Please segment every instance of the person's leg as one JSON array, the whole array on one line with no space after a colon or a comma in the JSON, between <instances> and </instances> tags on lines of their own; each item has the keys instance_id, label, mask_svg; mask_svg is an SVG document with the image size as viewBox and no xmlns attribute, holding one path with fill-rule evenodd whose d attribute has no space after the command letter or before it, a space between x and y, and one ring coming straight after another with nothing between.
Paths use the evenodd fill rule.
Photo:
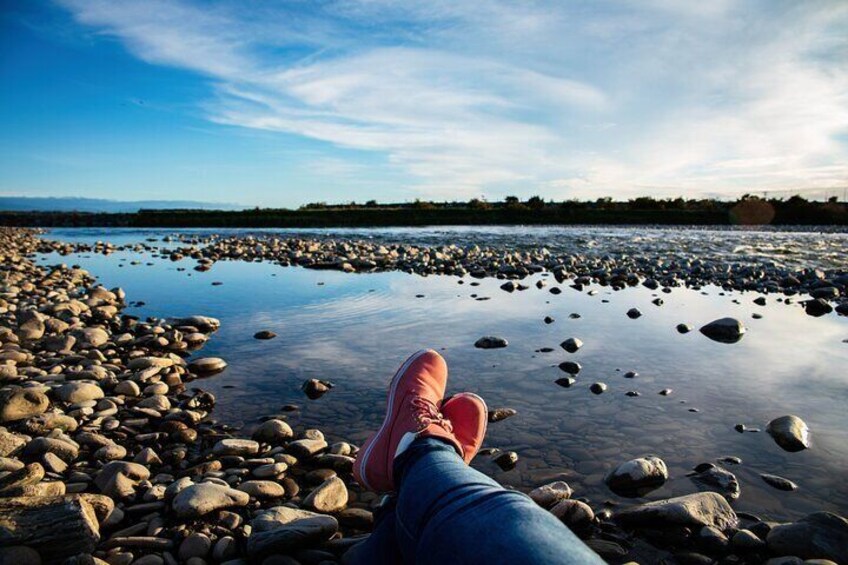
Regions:
<instances>
[{"instance_id":1,"label":"person's leg","mask_svg":"<svg viewBox=\"0 0 848 565\"><path fill-rule=\"evenodd\" d=\"M505 489L492 479L465 465L453 446L434 438L418 438L395 461L394 475L399 491L396 513L396 535L405 563L442 563L581 564L603 564L602 560L564 525L522 493Z\"/></svg>"},{"instance_id":2,"label":"person's leg","mask_svg":"<svg viewBox=\"0 0 848 565\"><path fill-rule=\"evenodd\" d=\"M396 536L396 519L395 510L397 502L397 496L389 496L375 512L375 530L367 539L350 549L344 556L343 564L348 565L385 565L403 562ZM480 449L486 432L488 410L484 400L476 394L465 392L454 395L442 403L441 409L445 416L453 423L454 433L462 449L464 463L470 462Z\"/></svg>"}]
</instances>

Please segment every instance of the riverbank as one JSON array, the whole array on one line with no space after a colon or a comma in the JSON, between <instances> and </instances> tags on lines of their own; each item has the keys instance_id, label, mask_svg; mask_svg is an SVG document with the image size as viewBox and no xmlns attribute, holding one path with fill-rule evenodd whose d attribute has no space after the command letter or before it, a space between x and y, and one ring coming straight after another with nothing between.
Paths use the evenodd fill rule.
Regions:
<instances>
[{"instance_id":1,"label":"riverbank","mask_svg":"<svg viewBox=\"0 0 848 565\"><path fill-rule=\"evenodd\" d=\"M186 228L289 228L490 225L703 225L848 226L848 204L833 199L826 202L808 201L799 197L766 200L755 197L744 197L736 201L637 198L629 201L614 201L602 198L595 201L544 202L537 197L523 203L511 196L503 202L424 202L385 204L371 203L363 205L354 203L340 205L312 204L295 209L261 208L238 210L178 209L142 209L133 213L46 211L0 211L0 225L55 227L149 227Z\"/></svg>"},{"instance_id":2,"label":"riverbank","mask_svg":"<svg viewBox=\"0 0 848 565\"><path fill-rule=\"evenodd\" d=\"M14 496L16 508L53 512L70 504L33 498L41 495L72 496L71 513L92 534L82 551L112 563L189 561L222 562L239 558L261 563L266 552L287 553L304 563L337 560L356 536L368 531L376 497L362 492L348 474L356 447L343 441L329 443L315 430L290 429L285 414L270 415L257 430L235 431L213 422L214 397L194 389L209 368L220 369L223 360L198 361L197 349L218 327L211 318L140 321L121 315L128 300L121 291L98 288L88 274L74 268L37 267L25 256L34 251L83 252L86 247L36 240L29 232L2 231L4 305L2 337L4 367L4 420L10 406L14 409L3 436L7 471L0 494ZM678 561L700 562L698 555L737 555L738 561L758 562L770 555L837 556L800 538L813 530L834 544L844 539L839 519L816 517L789 527L776 528L765 519L734 513L724 497L701 492L669 504L661 511L644 506L628 511L592 510L591 504L571 498L570 488L556 483L535 493L536 500L554 511L612 563L636 559L645 564L676 553ZM516 271L501 270L502 257L439 258L440 250L404 250L384 265L354 262L385 256L377 247L372 257L347 243L281 243L248 241L204 242L169 251L194 259L197 271L212 269L216 261L261 259L316 268L359 271L387 268L426 273L461 268L468 273L521 280L518 266L536 258L520 256L505 262ZM321 536L300 548L283 544L300 525L292 510L267 511L285 504L323 514ZM608 285L627 286L630 272L587 275ZM57 556L44 541L63 532L57 528L39 539L37 547L49 559ZM805 289L829 288L827 273L813 274ZM108 254L113 247L104 244L87 249ZM566 270L565 280L578 285L577 274ZM257 524L274 529L259 534ZM164 254L165 250L149 246L151 253ZM657 480L656 471L650 472L648 482Z\"/></svg>"}]
</instances>

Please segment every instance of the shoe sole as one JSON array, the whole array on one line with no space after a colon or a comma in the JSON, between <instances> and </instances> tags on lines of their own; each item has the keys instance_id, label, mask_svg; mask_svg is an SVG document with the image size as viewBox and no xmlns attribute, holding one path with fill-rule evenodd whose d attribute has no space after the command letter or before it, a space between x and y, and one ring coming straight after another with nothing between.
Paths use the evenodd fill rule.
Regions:
<instances>
[{"instance_id":1,"label":"shoe sole","mask_svg":"<svg viewBox=\"0 0 848 565\"><path fill-rule=\"evenodd\" d=\"M394 402L397 386L401 378L409 368L409 366L421 356L433 350L427 349L423 349L410 356L401 366L395 374L392 379L388 394L388 401L386 415L382 424L373 438L362 457L358 466L360 470L359 476L365 487L370 490L375 491L369 482L365 471L369 459L375 446L381 438L381 436L394 418Z\"/></svg>"},{"instance_id":2,"label":"shoe sole","mask_svg":"<svg viewBox=\"0 0 848 565\"><path fill-rule=\"evenodd\" d=\"M482 438L485 439L488 427L488 407L484 399L478 395L474 393L468 392L463 392L452 396L451 398L454 398L462 396L465 397L469 397L478 401L482 404L483 408L483 431ZM477 451L479 452L479 447ZM482 441L481 446L482 448Z\"/></svg>"}]
</instances>

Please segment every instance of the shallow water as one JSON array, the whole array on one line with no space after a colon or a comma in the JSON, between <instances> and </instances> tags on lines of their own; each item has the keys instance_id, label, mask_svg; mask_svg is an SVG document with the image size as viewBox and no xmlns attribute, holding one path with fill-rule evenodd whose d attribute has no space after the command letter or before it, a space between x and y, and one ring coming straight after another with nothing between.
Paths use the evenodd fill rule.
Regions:
<instances>
[{"instance_id":1,"label":"shallow water","mask_svg":"<svg viewBox=\"0 0 848 565\"><path fill-rule=\"evenodd\" d=\"M756 294L676 288L670 295L638 287L615 292L599 286L595 296L563 286L560 296L532 286L543 275L528 278L529 290L510 294L498 289L502 281L487 278L475 287L454 277L424 277L402 273L350 274L281 267L266 263L218 262L209 273L194 272L192 261L175 263L128 251L109 255L41 256L40 263L77 263L95 274L106 287L124 287L130 300L147 304L126 310L141 317L201 314L219 318L223 324L200 355L221 355L231 364L223 374L195 383L217 395L216 419L246 426L292 402L302 409L287 416L294 425L319 427L331 438L361 442L382 418L386 382L406 356L423 347L434 347L445 356L451 369L449 392L471 390L483 396L491 407L513 407L517 416L490 425L486 445L519 452L517 468L504 473L481 456L474 464L504 483L525 489L559 477L567 480L579 496L589 498L597 510L605 501L628 503L605 488L602 475L617 464L636 455L657 454L667 462L673 479L645 498L655 499L697 490L685 475L694 465L728 455L740 456L743 465L727 465L739 478L743 492L734 507L774 519L794 518L821 509L847 513L848 489L844 481L848 458L848 318L831 315L811 319L798 304L785 305L769 294L766 307L753 304ZM813 448L799 453L784 453L766 433L736 433L736 423L764 429L769 419L789 413L801 416L811 427ZM674 327L682 321L698 326L725 315L739 317L749 330L737 345L715 343L695 331L681 336ZM174 231L56 230L47 237L64 240L131 242ZM600 241L598 252L621 252L614 239L631 242L636 231L581 228L569 237ZM799 249L814 239L835 250L845 234L781 234L776 246ZM333 381L336 387L319 400L308 400L299 388L308 377ZM556 365L571 358L584 365L575 385L567 389L553 383L563 374ZM402 241L436 238L425 230L374 230L373 237ZM796 492L781 492L763 483L759 473L775 473L800 484ZM507 349L477 350L472 345L482 335L498 335L510 340ZM462 241L492 245L508 243L503 232L492 240L462 231ZM573 355L557 346L567 337L579 337L586 345ZM601 380L610 387L602 396L589 393L589 384ZM733 234L747 245L762 245L777 234L759 231L757 244ZM279 334L275 340L259 341L252 334L265 328ZM553 236L510 230L525 242ZM644 314L634 321L624 314L633 306ZM700 232L704 238L719 241L723 232ZM666 302L660 308L650 303L657 295ZM635 399L624 395L629 389L643 393ZM626 371L638 371L636 379L623 378ZM657 394L666 387L674 390L668 397ZM548 314L556 319L550 326L542 321ZM538 353L541 347L554 347L553 353ZM686 231L690 243L699 237Z\"/></svg>"}]
</instances>

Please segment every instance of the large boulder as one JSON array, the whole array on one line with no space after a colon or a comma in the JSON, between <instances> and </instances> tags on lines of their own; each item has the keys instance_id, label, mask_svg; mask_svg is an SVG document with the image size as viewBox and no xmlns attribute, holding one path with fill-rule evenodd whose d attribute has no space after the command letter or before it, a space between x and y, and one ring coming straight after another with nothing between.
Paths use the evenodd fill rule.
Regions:
<instances>
[{"instance_id":1,"label":"large boulder","mask_svg":"<svg viewBox=\"0 0 848 565\"><path fill-rule=\"evenodd\" d=\"M616 513L614 517L616 521L626 527L655 529L670 526L681 526L693 528L700 528L704 526L712 526L721 530L733 527L739 522L735 513L725 498L717 493L709 492L702 492L660 501L646 503L626 508Z\"/></svg>"},{"instance_id":2,"label":"large boulder","mask_svg":"<svg viewBox=\"0 0 848 565\"><path fill-rule=\"evenodd\" d=\"M827 512L817 512L808 515L796 522L774 526L769 532L766 539L769 551L776 555L793 555L805 559L829 559L843 565L848 565L848 520L841 516Z\"/></svg>"}]
</instances>

